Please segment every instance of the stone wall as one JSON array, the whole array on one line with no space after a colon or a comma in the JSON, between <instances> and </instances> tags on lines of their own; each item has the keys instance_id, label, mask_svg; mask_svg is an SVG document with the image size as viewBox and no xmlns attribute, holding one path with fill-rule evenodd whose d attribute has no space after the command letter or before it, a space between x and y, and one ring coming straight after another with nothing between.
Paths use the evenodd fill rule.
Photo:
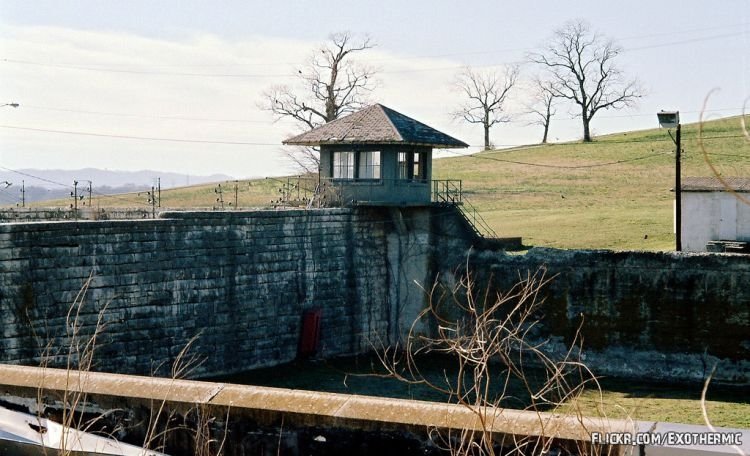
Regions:
<instances>
[{"instance_id":1,"label":"stone wall","mask_svg":"<svg viewBox=\"0 0 750 456\"><path fill-rule=\"evenodd\" d=\"M554 280L546 287L539 328L561 351L572 339L583 315L584 354L596 373L677 380L701 380L718 361L718 380L750 384L750 257L725 254L690 254L533 249L525 254L508 254L490 249L491 243L479 242L470 255L471 232L454 207L376 208L234 212L170 212L155 220L117 221L79 221L0 224L0 362L38 365L47 346L51 365L64 366L67 361L66 318L85 281L92 277L78 319L84 339L95 331L97 314L103 310L104 331L98 336L94 369L111 372L169 375L168 368L190 340L197 337L189 352L204 360L191 376L221 375L289 361L296 357L303 311L314 308L321 309L320 355L327 356L355 354L401 340L425 304L426 292L437 276L449 285L469 267L478 277L478 285L507 289L522 275L544 265Z\"/></svg>"},{"instance_id":2,"label":"stone wall","mask_svg":"<svg viewBox=\"0 0 750 456\"><path fill-rule=\"evenodd\" d=\"M152 211L148 209L96 209L84 207L75 211L72 209L48 208L10 208L0 209L0 222L26 222L49 221L86 220L123 220L152 218ZM159 213L163 210L159 208Z\"/></svg>"},{"instance_id":3,"label":"stone wall","mask_svg":"<svg viewBox=\"0 0 750 456\"><path fill-rule=\"evenodd\" d=\"M103 310L104 331L99 337L94 369L125 373L168 374L168 368L192 337L199 336L190 352L204 360L192 376L235 372L292 360L296 356L303 310L321 308L321 354L325 356L357 353L371 349L374 344L391 342L399 335L400 314L407 307L420 307L423 297L417 292L408 296L391 290L409 288L399 284L426 280L430 217L416 209L408 213L410 236L398 237L392 216L402 217L401 211L334 209L283 211L165 213L161 219L136 221L56 222L0 225L0 350L3 362L38 365L43 348L52 342L52 365L66 365L69 341L65 340L66 316L87 278L91 277L79 318L83 337L93 333L98 312Z\"/></svg>"},{"instance_id":4,"label":"stone wall","mask_svg":"<svg viewBox=\"0 0 750 456\"><path fill-rule=\"evenodd\" d=\"M544 335L557 343L559 350L572 341L580 325L582 330L585 361L599 374L688 381L701 381L707 376L714 364L718 363L715 381L750 384L750 256L728 254L683 254L668 252L572 251L535 248L523 256L483 251L471 256L471 266L479 278L480 287L490 283L494 289L507 290L523 275L545 266L547 278L554 277L545 288L540 316Z\"/></svg>"}]
</instances>

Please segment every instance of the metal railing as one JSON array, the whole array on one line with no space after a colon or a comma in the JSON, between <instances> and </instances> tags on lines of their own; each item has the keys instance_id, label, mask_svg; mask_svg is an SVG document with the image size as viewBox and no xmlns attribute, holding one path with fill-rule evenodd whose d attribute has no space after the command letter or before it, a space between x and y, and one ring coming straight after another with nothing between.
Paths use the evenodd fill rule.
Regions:
<instances>
[{"instance_id":1,"label":"metal railing","mask_svg":"<svg viewBox=\"0 0 750 456\"><path fill-rule=\"evenodd\" d=\"M384 190L388 189L398 193L399 188L422 187L428 185L428 181L397 179L363 179L345 180L311 176L293 176L284 180L274 179L280 181L279 198L273 204L285 207L304 207L308 208L337 207L353 204L373 204L394 205L398 204L398 198L384 198ZM455 206L476 236L482 237L497 238L497 234L471 203L463 195L462 180L431 180L430 203ZM346 186L356 190L357 201L344 201L342 188Z\"/></svg>"},{"instance_id":2,"label":"metal railing","mask_svg":"<svg viewBox=\"0 0 750 456\"><path fill-rule=\"evenodd\" d=\"M461 204L463 201L462 184L462 180L432 180L432 202L454 204Z\"/></svg>"},{"instance_id":3,"label":"metal railing","mask_svg":"<svg viewBox=\"0 0 750 456\"><path fill-rule=\"evenodd\" d=\"M498 238L497 234L489 225L473 205L468 200L463 199L462 204L458 206L460 212L472 228L477 236L485 238Z\"/></svg>"},{"instance_id":4,"label":"metal railing","mask_svg":"<svg viewBox=\"0 0 750 456\"><path fill-rule=\"evenodd\" d=\"M341 205L341 196L339 190L334 184L333 180L329 178L320 178L317 176L291 176L284 179L271 178L281 184L278 189L279 197L271 202L273 206L292 207L305 207L309 208L330 207L336 207Z\"/></svg>"}]
</instances>

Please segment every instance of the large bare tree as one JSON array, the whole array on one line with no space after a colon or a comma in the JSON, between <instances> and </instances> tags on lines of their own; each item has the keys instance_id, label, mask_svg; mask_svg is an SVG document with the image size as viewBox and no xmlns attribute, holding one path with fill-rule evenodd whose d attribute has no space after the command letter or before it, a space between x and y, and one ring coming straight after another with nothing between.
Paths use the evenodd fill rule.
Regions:
<instances>
[{"instance_id":1,"label":"large bare tree","mask_svg":"<svg viewBox=\"0 0 750 456\"><path fill-rule=\"evenodd\" d=\"M518 66L511 66L502 73L495 71L474 71L469 66L457 75L455 84L463 94L466 101L454 114L454 118L462 119L470 123L482 124L484 131L484 149L488 151L491 147L489 135L491 127L499 123L507 122L511 119L505 112L505 103L509 93L516 83L519 72Z\"/></svg>"},{"instance_id":2,"label":"large bare tree","mask_svg":"<svg viewBox=\"0 0 750 456\"><path fill-rule=\"evenodd\" d=\"M304 130L308 130L360 109L366 103L366 96L376 85L373 69L357 63L351 56L376 46L369 37L355 38L349 31L330 35L328 41L322 44L311 56L308 62L296 71L297 82L293 85L274 85L263 93L260 108L272 112L276 119L292 119ZM313 148L307 148L290 153L290 156L304 172L318 172L319 156Z\"/></svg>"},{"instance_id":3,"label":"large bare tree","mask_svg":"<svg viewBox=\"0 0 750 456\"><path fill-rule=\"evenodd\" d=\"M556 114L555 102L556 100L554 84L552 82L546 81L537 78L532 81L532 93L531 102L526 105L528 112L532 117L528 125L540 125L543 129L543 137L541 143L546 144L548 140L548 135L552 116Z\"/></svg>"},{"instance_id":4,"label":"large bare tree","mask_svg":"<svg viewBox=\"0 0 750 456\"><path fill-rule=\"evenodd\" d=\"M592 31L588 23L579 20L567 23L555 32L550 42L542 52L529 54L530 61L540 65L545 69L546 75L553 83L554 95L571 101L578 106L582 121L584 142L591 142L590 122L598 111L609 109L619 109L633 105L642 93L638 81L634 79L626 79L620 69L613 62L621 52L621 48L612 41Z\"/></svg>"}]
</instances>

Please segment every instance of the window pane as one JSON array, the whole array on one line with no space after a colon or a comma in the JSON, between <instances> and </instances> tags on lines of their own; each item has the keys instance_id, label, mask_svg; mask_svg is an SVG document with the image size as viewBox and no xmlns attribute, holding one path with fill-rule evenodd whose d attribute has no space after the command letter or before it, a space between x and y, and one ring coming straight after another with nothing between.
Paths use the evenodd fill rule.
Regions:
<instances>
[{"instance_id":1,"label":"window pane","mask_svg":"<svg viewBox=\"0 0 750 456\"><path fill-rule=\"evenodd\" d=\"M333 157L333 177L341 179L354 179L354 152L334 152Z\"/></svg>"},{"instance_id":2,"label":"window pane","mask_svg":"<svg viewBox=\"0 0 750 456\"><path fill-rule=\"evenodd\" d=\"M413 162L413 175L415 179L422 179L422 177L421 173L422 167L420 161L420 157L421 153L415 152L413 156L414 157Z\"/></svg>"},{"instance_id":3,"label":"window pane","mask_svg":"<svg viewBox=\"0 0 750 456\"><path fill-rule=\"evenodd\" d=\"M409 174L409 170L408 155L406 152L398 152L398 179L408 179L410 178Z\"/></svg>"},{"instance_id":4,"label":"window pane","mask_svg":"<svg viewBox=\"0 0 750 456\"><path fill-rule=\"evenodd\" d=\"M380 151L373 151L371 152L360 152L359 161L358 178L363 179L380 179Z\"/></svg>"}]
</instances>

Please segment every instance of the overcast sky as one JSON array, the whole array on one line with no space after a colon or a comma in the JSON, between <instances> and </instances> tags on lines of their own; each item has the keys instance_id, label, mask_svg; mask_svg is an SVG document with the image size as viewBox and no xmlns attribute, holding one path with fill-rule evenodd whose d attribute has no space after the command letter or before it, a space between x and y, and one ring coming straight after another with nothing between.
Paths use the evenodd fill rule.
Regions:
<instances>
[{"instance_id":1,"label":"overcast sky","mask_svg":"<svg viewBox=\"0 0 750 456\"><path fill-rule=\"evenodd\" d=\"M290 171L279 143L296 131L293 123L273 122L270 114L257 108L263 90L277 83L293 83L296 69L331 32L344 31L369 35L378 45L359 59L378 68L379 86L370 98L478 147L482 142L482 129L452 120L450 114L462 100L450 83L463 65L500 71L542 46L554 30L570 19L583 19L625 48L617 63L627 74L639 79L647 94L633 110L599 112L591 125L595 134L656 127L655 111L679 109L683 123L695 121L704 99L711 88L721 88L709 101L713 116L738 115L747 96L750 73L750 0L656 2L652 0L625 1L424 1L209 1L123 0L58 1L0 0L0 103L20 102L21 108L0 107L0 168L75 168L91 167L127 170L151 169L196 174L224 173L236 177L279 175ZM527 95L520 84L508 107L514 121L494 128L491 137L497 146L539 142L541 128L526 125L522 105ZM580 120L564 105L553 120L550 139L563 141L581 138ZM522 77L531 78L536 71L528 65L522 67Z\"/></svg>"}]
</instances>

